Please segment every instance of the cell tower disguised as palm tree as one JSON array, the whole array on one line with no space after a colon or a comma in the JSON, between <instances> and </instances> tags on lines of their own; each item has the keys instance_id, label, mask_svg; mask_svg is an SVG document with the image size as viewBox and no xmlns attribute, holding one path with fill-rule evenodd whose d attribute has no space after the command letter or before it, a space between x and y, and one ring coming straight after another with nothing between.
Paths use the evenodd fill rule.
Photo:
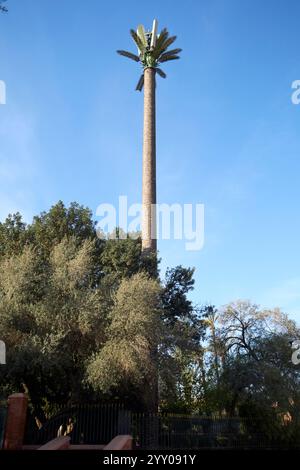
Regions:
<instances>
[{"instance_id":1,"label":"cell tower disguised as palm tree","mask_svg":"<svg viewBox=\"0 0 300 470\"><path fill-rule=\"evenodd\" d=\"M144 123L143 146L143 180L142 201L143 205L142 224L142 249L144 253L155 253L157 249L156 234L156 142L155 79L156 73L166 79L166 74L161 70L160 65L165 62L178 59L181 49L167 50L176 41L176 36L170 36L166 28L157 35L157 20L153 20L153 24L152 31L146 32L142 25L138 26L137 31L130 30L130 33L138 49L138 55L122 50L116 51L121 55L140 63L144 69L135 89L141 92L144 86Z\"/></svg>"}]
</instances>

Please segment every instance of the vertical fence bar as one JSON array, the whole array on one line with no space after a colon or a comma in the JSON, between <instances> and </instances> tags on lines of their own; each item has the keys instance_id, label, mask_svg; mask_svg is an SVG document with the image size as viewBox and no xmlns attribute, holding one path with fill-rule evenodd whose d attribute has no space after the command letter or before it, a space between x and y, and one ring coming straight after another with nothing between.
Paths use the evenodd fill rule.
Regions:
<instances>
[{"instance_id":1,"label":"vertical fence bar","mask_svg":"<svg viewBox=\"0 0 300 470\"><path fill-rule=\"evenodd\" d=\"M0 450L1 450L3 445L5 428L7 411L7 407L4 405L0 405Z\"/></svg>"}]
</instances>

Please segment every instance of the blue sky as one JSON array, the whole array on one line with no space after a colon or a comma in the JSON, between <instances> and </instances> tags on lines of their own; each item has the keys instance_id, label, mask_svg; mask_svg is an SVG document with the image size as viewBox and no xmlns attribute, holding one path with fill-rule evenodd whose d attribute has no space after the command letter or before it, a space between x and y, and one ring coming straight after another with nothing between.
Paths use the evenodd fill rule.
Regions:
<instances>
[{"instance_id":1,"label":"blue sky","mask_svg":"<svg viewBox=\"0 0 300 470\"><path fill-rule=\"evenodd\" d=\"M119 195L127 194L130 202L139 202L141 193L142 114L143 96L134 90L140 71L138 65L118 56L114 50L121 48L135 51L128 30L140 23L150 26L154 17L158 18L160 27L168 26L170 32L178 35L177 46L183 48L181 61L166 64L167 80L159 80L157 91L157 138L158 198L161 203L205 203L205 246L200 252L186 252L181 241L164 241L159 243L163 268L180 264L196 267L196 288L192 298L198 303L209 302L221 305L238 298L246 298L268 307L278 306L300 321L300 223L299 212L300 190L299 180L300 166L300 107L291 103L291 83L300 77L299 45L300 35L299 25L300 3L295 0L253 0L153 1L149 2L125 1L103 2L96 0L27 1L8 0L9 14L0 16L0 78L7 84L7 104L0 107L0 217L2 221L9 212L20 211L26 220L61 199L66 203L77 201L95 210L101 202L116 203Z\"/></svg>"}]
</instances>

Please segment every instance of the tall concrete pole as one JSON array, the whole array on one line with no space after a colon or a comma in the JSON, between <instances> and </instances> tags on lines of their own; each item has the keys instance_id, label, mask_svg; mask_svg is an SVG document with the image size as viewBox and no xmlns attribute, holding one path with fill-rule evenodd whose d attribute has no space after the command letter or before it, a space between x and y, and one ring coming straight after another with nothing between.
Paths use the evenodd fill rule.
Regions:
<instances>
[{"instance_id":1,"label":"tall concrete pole","mask_svg":"<svg viewBox=\"0 0 300 470\"><path fill-rule=\"evenodd\" d=\"M157 249L157 243L156 204L156 112L155 89L155 68L148 67L144 71L144 119L143 142L143 171L142 194L143 213L142 214L142 249L143 253L156 253Z\"/></svg>"}]
</instances>

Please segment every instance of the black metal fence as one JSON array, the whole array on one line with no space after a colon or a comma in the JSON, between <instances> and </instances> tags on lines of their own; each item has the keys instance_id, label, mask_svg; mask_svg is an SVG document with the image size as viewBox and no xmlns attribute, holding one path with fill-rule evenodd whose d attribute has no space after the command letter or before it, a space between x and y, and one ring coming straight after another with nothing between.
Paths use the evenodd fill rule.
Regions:
<instances>
[{"instance_id":1,"label":"black metal fence","mask_svg":"<svg viewBox=\"0 0 300 470\"><path fill-rule=\"evenodd\" d=\"M72 444L106 444L118 434L129 434L133 436L136 447L146 449L189 449L212 448L294 448L300 447L299 424L294 422L286 424L278 420L266 423L262 418L211 418L200 416L190 416L143 413L132 412L119 405L98 404L100 405L83 404L61 409L55 416L49 419L39 430L33 417L29 413L26 431L25 444L43 444L60 435L70 434Z\"/></svg>"},{"instance_id":2,"label":"black metal fence","mask_svg":"<svg viewBox=\"0 0 300 470\"><path fill-rule=\"evenodd\" d=\"M300 426L296 422L285 425L278 419L268 423L262 418L238 418L219 417L215 418L199 416L132 414L130 432L133 436L137 445L141 448L174 449L228 448L245 449L265 449L300 448Z\"/></svg>"},{"instance_id":3,"label":"black metal fence","mask_svg":"<svg viewBox=\"0 0 300 470\"><path fill-rule=\"evenodd\" d=\"M64 407L54 416L47 421L39 428L37 422L32 413L28 412L25 434L25 444L43 444L61 435L70 435L72 444L100 444L107 443L117 435L120 434L122 415L122 407L118 405L107 405L109 404L99 405L82 404L69 407Z\"/></svg>"},{"instance_id":4,"label":"black metal fence","mask_svg":"<svg viewBox=\"0 0 300 470\"><path fill-rule=\"evenodd\" d=\"M6 420L6 416L7 410L5 405L1 405L0 403L0 449L1 449L3 445L5 426Z\"/></svg>"}]
</instances>

